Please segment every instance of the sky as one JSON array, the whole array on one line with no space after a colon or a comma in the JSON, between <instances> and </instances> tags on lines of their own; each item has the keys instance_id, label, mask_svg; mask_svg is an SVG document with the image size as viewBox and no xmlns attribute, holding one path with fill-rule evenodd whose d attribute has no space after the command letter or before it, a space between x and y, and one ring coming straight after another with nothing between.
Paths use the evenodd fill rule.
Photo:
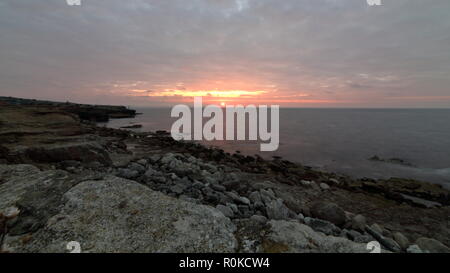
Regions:
<instances>
[{"instance_id":1,"label":"sky","mask_svg":"<svg viewBox=\"0 0 450 273\"><path fill-rule=\"evenodd\" d=\"M369 6L365 0L128 0L81 0L81 6L68 6L65 0L0 0L0 96L8 96L101 104L117 104L133 106L170 106L175 104L192 102L192 96L204 96L204 103L249 104L274 104L286 107L450 107L450 0L382 0L382 6Z\"/></svg>"}]
</instances>

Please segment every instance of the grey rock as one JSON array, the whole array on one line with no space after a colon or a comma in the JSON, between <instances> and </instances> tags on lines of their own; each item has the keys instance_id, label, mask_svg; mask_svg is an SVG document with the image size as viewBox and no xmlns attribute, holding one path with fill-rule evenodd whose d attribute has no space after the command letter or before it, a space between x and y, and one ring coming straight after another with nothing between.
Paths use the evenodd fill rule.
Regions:
<instances>
[{"instance_id":1,"label":"grey rock","mask_svg":"<svg viewBox=\"0 0 450 273\"><path fill-rule=\"evenodd\" d=\"M418 245L421 250L425 252L432 253L450 253L450 248L446 246L442 243L434 239L422 237L416 240L415 244Z\"/></svg>"},{"instance_id":2,"label":"grey rock","mask_svg":"<svg viewBox=\"0 0 450 273\"><path fill-rule=\"evenodd\" d=\"M305 180L301 180L300 182L303 186L307 187L311 187L311 185L313 182Z\"/></svg>"},{"instance_id":3,"label":"grey rock","mask_svg":"<svg viewBox=\"0 0 450 273\"><path fill-rule=\"evenodd\" d=\"M322 190L326 190L330 189L330 186L324 183L320 183L320 185L319 185Z\"/></svg>"},{"instance_id":4,"label":"grey rock","mask_svg":"<svg viewBox=\"0 0 450 273\"><path fill-rule=\"evenodd\" d=\"M230 208L234 213L238 213L239 212L238 209L237 205L232 203L227 203L226 206Z\"/></svg>"},{"instance_id":5,"label":"grey rock","mask_svg":"<svg viewBox=\"0 0 450 273\"><path fill-rule=\"evenodd\" d=\"M223 213L226 217L232 218L234 217L234 213L232 209L229 207L222 205L221 206L220 204L216 206L216 209Z\"/></svg>"},{"instance_id":6,"label":"grey rock","mask_svg":"<svg viewBox=\"0 0 450 273\"><path fill-rule=\"evenodd\" d=\"M393 234L393 238L398 244L401 248L401 249L406 250L410 244L409 240L402 233L398 232L394 232Z\"/></svg>"},{"instance_id":7,"label":"grey rock","mask_svg":"<svg viewBox=\"0 0 450 273\"><path fill-rule=\"evenodd\" d=\"M334 178L329 179L330 182L336 185L339 185L340 183L340 181Z\"/></svg>"},{"instance_id":8,"label":"grey rock","mask_svg":"<svg viewBox=\"0 0 450 273\"><path fill-rule=\"evenodd\" d=\"M363 231L365 230L366 223L366 219L363 215L359 214L352 218L351 224L351 228L356 230Z\"/></svg>"},{"instance_id":9,"label":"grey rock","mask_svg":"<svg viewBox=\"0 0 450 273\"><path fill-rule=\"evenodd\" d=\"M264 216L260 215L254 215L250 217L251 220L256 222L260 224L264 224L267 223L268 219Z\"/></svg>"},{"instance_id":10,"label":"grey rock","mask_svg":"<svg viewBox=\"0 0 450 273\"><path fill-rule=\"evenodd\" d=\"M67 252L66 245L68 241L77 241L81 243L82 252L229 252L236 252L237 242L233 234L236 229L232 222L216 209L168 197L135 182L111 176L101 180L90 180L79 183L64 194L62 199L63 205L58 207L59 211L46 222L44 227L33 233L33 240L24 245L21 240L21 236L6 235L4 245L9 252ZM0 184L0 202L5 204L5 192L2 191L5 184ZM19 184L29 184L33 179L29 176L22 179ZM17 191L6 195L16 196Z\"/></svg>"},{"instance_id":11,"label":"grey rock","mask_svg":"<svg viewBox=\"0 0 450 273\"><path fill-rule=\"evenodd\" d=\"M304 220L305 224L309 226L316 231L321 232L327 235L338 235L341 233L341 229L336 226L332 223L324 220L314 218L306 217Z\"/></svg>"},{"instance_id":12,"label":"grey rock","mask_svg":"<svg viewBox=\"0 0 450 273\"><path fill-rule=\"evenodd\" d=\"M262 201L261 194L259 192L255 191L253 192L249 195L249 199L254 203L262 203Z\"/></svg>"},{"instance_id":13,"label":"grey rock","mask_svg":"<svg viewBox=\"0 0 450 273\"><path fill-rule=\"evenodd\" d=\"M198 181L195 181L192 185L193 188L200 189L204 188L205 186L204 184Z\"/></svg>"},{"instance_id":14,"label":"grey rock","mask_svg":"<svg viewBox=\"0 0 450 273\"><path fill-rule=\"evenodd\" d=\"M240 196L242 197L240 197L240 202L246 205L250 205L251 203L249 199L245 197Z\"/></svg>"},{"instance_id":15,"label":"grey rock","mask_svg":"<svg viewBox=\"0 0 450 273\"><path fill-rule=\"evenodd\" d=\"M263 247L265 252L305 253L366 253L370 252L366 248L366 244L361 244L353 242L345 238L342 238L324 235L316 232L308 226L301 224L296 221L277 221L273 220L267 223L270 228L264 239Z\"/></svg>"},{"instance_id":16,"label":"grey rock","mask_svg":"<svg viewBox=\"0 0 450 273\"><path fill-rule=\"evenodd\" d=\"M377 224L375 223L371 225L370 228L376 232L380 234L383 234L383 229Z\"/></svg>"},{"instance_id":17,"label":"grey rock","mask_svg":"<svg viewBox=\"0 0 450 273\"><path fill-rule=\"evenodd\" d=\"M219 184L211 184L211 186L210 184L211 188L217 191L223 192L227 189L225 187Z\"/></svg>"},{"instance_id":18,"label":"grey rock","mask_svg":"<svg viewBox=\"0 0 450 273\"><path fill-rule=\"evenodd\" d=\"M151 178L155 183L164 184L168 181L167 180L164 176L160 175L156 175L158 176L154 176Z\"/></svg>"},{"instance_id":19,"label":"grey rock","mask_svg":"<svg viewBox=\"0 0 450 273\"><path fill-rule=\"evenodd\" d=\"M346 216L344 210L337 205L337 204L329 202L317 202L312 205L310 210L313 217L328 221L336 225L340 226L344 224L346 220Z\"/></svg>"},{"instance_id":20,"label":"grey rock","mask_svg":"<svg viewBox=\"0 0 450 273\"><path fill-rule=\"evenodd\" d=\"M239 213L242 218L248 218L252 216L253 215L253 211L251 211L249 207L246 205L238 205L238 209Z\"/></svg>"},{"instance_id":21,"label":"grey rock","mask_svg":"<svg viewBox=\"0 0 450 273\"><path fill-rule=\"evenodd\" d=\"M265 190L266 189L261 189L260 192L262 202L263 202L266 206L272 202L272 200L276 199L274 194L272 190L271 189Z\"/></svg>"},{"instance_id":22,"label":"grey rock","mask_svg":"<svg viewBox=\"0 0 450 273\"><path fill-rule=\"evenodd\" d=\"M266 212L269 219L279 220L288 219L289 219L289 209L286 207L281 199L275 199L277 200L273 200L268 204L266 204Z\"/></svg>"},{"instance_id":23,"label":"grey rock","mask_svg":"<svg viewBox=\"0 0 450 273\"><path fill-rule=\"evenodd\" d=\"M137 163L136 163L133 162L128 165L128 169L136 171L140 174L145 172L146 170L147 169L143 166Z\"/></svg>"},{"instance_id":24,"label":"grey rock","mask_svg":"<svg viewBox=\"0 0 450 273\"><path fill-rule=\"evenodd\" d=\"M146 166L148 163L149 162L145 159L141 159L136 162L137 163L143 166L143 167L147 167Z\"/></svg>"},{"instance_id":25,"label":"grey rock","mask_svg":"<svg viewBox=\"0 0 450 273\"><path fill-rule=\"evenodd\" d=\"M366 231L375 238L378 242L389 250L395 252L400 252L401 250L400 246L392 239L384 236L376 231L370 227L366 226Z\"/></svg>"},{"instance_id":26,"label":"grey rock","mask_svg":"<svg viewBox=\"0 0 450 273\"><path fill-rule=\"evenodd\" d=\"M147 178L151 178L156 175L158 174L158 172L151 168L148 168L144 175Z\"/></svg>"},{"instance_id":27,"label":"grey rock","mask_svg":"<svg viewBox=\"0 0 450 273\"><path fill-rule=\"evenodd\" d=\"M170 188L171 191L177 194L178 194L178 195L183 193L185 189L185 187L180 184L177 184L171 187Z\"/></svg>"},{"instance_id":28,"label":"grey rock","mask_svg":"<svg viewBox=\"0 0 450 273\"><path fill-rule=\"evenodd\" d=\"M154 155L152 155L148 157L149 162L151 162L153 164L157 163L161 158L161 156L156 154Z\"/></svg>"},{"instance_id":29,"label":"grey rock","mask_svg":"<svg viewBox=\"0 0 450 273\"><path fill-rule=\"evenodd\" d=\"M250 202L247 198L239 196L239 195L233 192L226 192L225 194L233 200L234 202L243 204L248 205L250 204Z\"/></svg>"},{"instance_id":30,"label":"grey rock","mask_svg":"<svg viewBox=\"0 0 450 273\"><path fill-rule=\"evenodd\" d=\"M420 248L418 245L410 245L406 250L407 253L416 253L414 254L424 253Z\"/></svg>"},{"instance_id":31,"label":"grey rock","mask_svg":"<svg viewBox=\"0 0 450 273\"><path fill-rule=\"evenodd\" d=\"M232 180L230 181L226 181L221 184L226 188L226 190L230 191L233 190L238 190L240 186L240 181L236 180Z\"/></svg>"},{"instance_id":32,"label":"grey rock","mask_svg":"<svg viewBox=\"0 0 450 273\"><path fill-rule=\"evenodd\" d=\"M138 171L126 168L127 169L122 168L124 169L119 169L117 174L116 175L122 178L129 179L135 179L140 176Z\"/></svg>"},{"instance_id":33,"label":"grey rock","mask_svg":"<svg viewBox=\"0 0 450 273\"><path fill-rule=\"evenodd\" d=\"M360 243L367 243L371 241L373 241L373 237L367 234L361 234L360 232L353 230L347 230L346 234L348 238L355 242Z\"/></svg>"}]
</instances>

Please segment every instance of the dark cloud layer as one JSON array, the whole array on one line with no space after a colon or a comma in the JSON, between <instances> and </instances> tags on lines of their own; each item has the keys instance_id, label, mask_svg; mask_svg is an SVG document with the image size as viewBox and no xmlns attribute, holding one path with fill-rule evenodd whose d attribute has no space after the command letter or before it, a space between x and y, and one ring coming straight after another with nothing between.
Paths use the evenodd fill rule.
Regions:
<instances>
[{"instance_id":1,"label":"dark cloud layer","mask_svg":"<svg viewBox=\"0 0 450 273\"><path fill-rule=\"evenodd\" d=\"M166 90L266 90L269 97L292 99L292 105L325 106L450 107L450 0L383 0L382 7L369 7L365 0L130 0L82 0L82 6L68 6L64 0L1 0L0 5L0 95L6 95L86 102L164 105L164 98L146 95Z\"/></svg>"}]
</instances>

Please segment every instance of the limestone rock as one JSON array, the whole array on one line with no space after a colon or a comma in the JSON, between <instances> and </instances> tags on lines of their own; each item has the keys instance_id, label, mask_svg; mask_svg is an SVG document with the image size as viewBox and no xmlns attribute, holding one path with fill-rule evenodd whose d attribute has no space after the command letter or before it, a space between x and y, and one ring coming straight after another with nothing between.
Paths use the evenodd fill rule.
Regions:
<instances>
[{"instance_id":1,"label":"limestone rock","mask_svg":"<svg viewBox=\"0 0 450 273\"><path fill-rule=\"evenodd\" d=\"M5 175L7 182L0 185L0 210L10 206L18 201L26 199L26 195L31 193L30 188L37 189L41 183L48 193L34 196L32 206L44 201L46 210L52 213L38 219L45 221L35 230L25 245L21 239L22 237L7 233L4 243L5 248L12 252L67 252L66 246L69 241L78 241L83 252L236 252L237 243L233 233L236 229L233 223L215 208L195 204L172 198L151 190L147 187L132 181L110 176L97 180L78 181L63 171L52 171L42 172L29 165L9 166L0 165L0 175L6 168L9 173L16 172L10 177ZM57 194L52 202L45 202L53 193L52 188ZM20 213L19 220L25 216ZM58 180L53 181L57 176Z\"/></svg>"}]
</instances>

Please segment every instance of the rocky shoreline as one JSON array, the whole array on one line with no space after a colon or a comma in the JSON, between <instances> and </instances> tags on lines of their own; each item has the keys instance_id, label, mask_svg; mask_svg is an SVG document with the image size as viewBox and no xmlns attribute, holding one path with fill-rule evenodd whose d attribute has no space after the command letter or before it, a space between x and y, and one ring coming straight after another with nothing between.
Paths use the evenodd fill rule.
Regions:
<instances>
[{"instance_id":1,"label":"rocky shoreline","mask_svg":"<svg viewBox=\"0 0 450 273\"><path fill-rule=\"evenodd\" d=\"M48 107L54 110L56 109L77 115L81 120L91 121L96 122L108 122L112 118L134 118L137 114L135 110L126 108L125 106L99 105L80 104L76 103L66 102L58 102L19 98L9 97L0 97L0 106L7 105L12 105L28 107L32 106L37 107Z\"/></svg>"},{"instance_id":2,"label":"rocky shoreline","mask_svg":"<svg viewBox=\"0 0 450 273\"><path fill-rule=\"evenodd\" d=\"M450 192L438 185L410 180L394 178L388 180L356 179L336 174L322 172L278 158L266 161L260 157L226 153L222 150L203 146L196 143L175 141L165 131L138 133L126 130L98 127L81 119L79 115L56 106L11 105L0 107L0 246L2 252L67 252L66 244L71 241L80 242L83 252L239 252L243 253L266 252L340 252L368 252L367 243L377 240L385 252L450 252Z\"/></svg>"}]
</instances>

